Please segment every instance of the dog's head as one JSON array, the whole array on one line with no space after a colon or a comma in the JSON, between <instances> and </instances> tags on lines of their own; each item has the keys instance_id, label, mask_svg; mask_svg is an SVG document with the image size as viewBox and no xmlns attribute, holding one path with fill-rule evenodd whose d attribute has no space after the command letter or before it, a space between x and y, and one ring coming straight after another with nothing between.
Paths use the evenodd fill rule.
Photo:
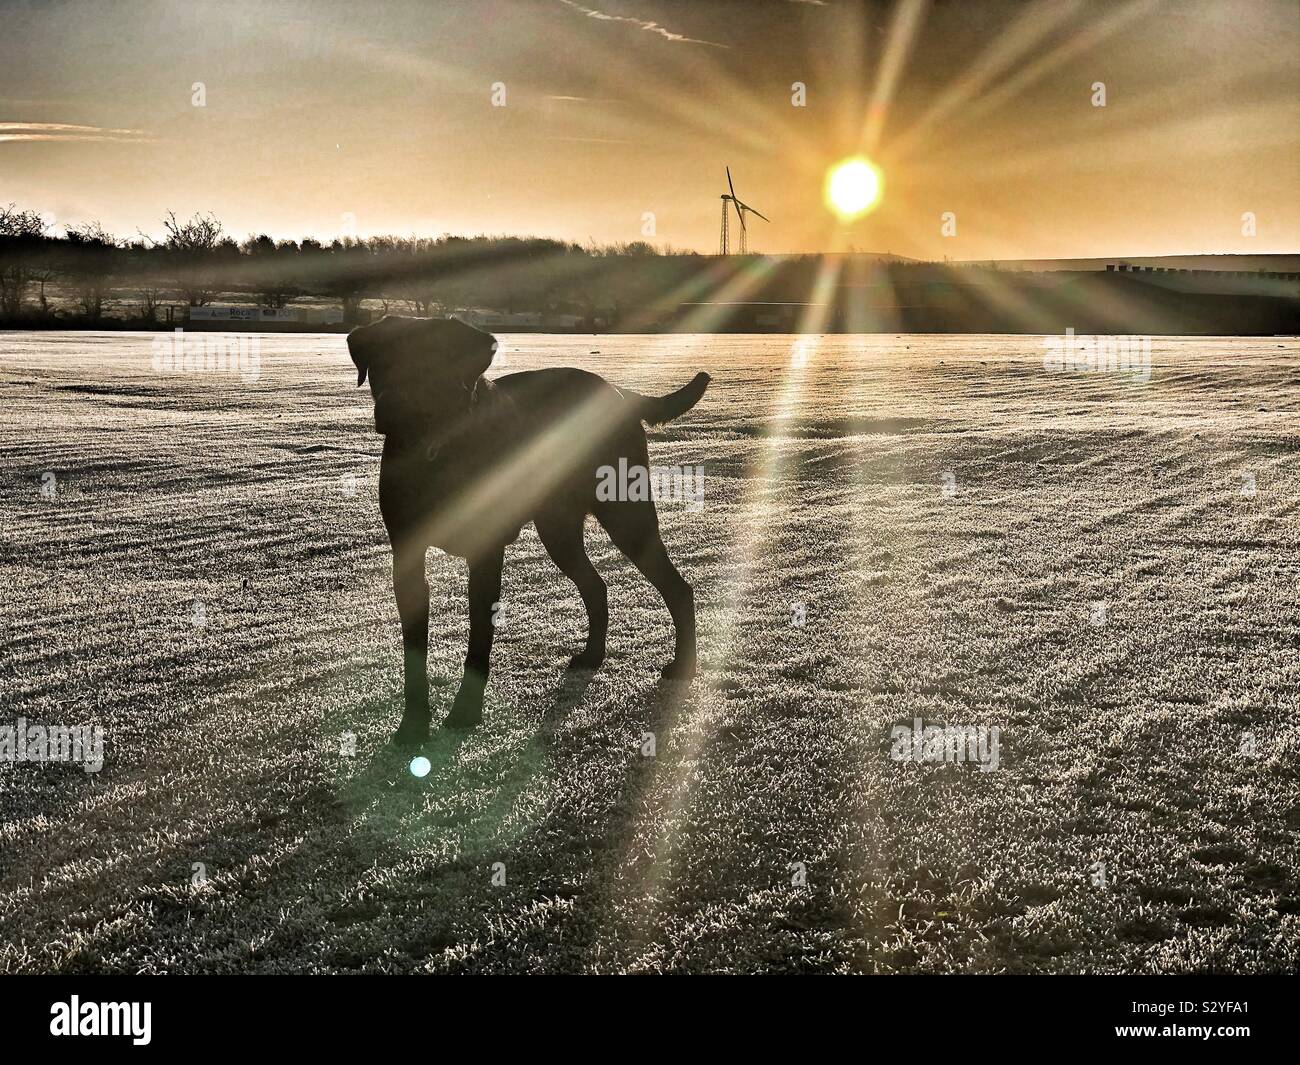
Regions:
<instances>
[{"instance_id":1,"label":"dog's head","mask_svg":"<svg viewBox=\"0 0 1300 1065\"><path fill-rule=\"evenodd\" d=\"M477 379L489 368L498 344L493 336L455 318L431 319L387 316L375 323L355 329L348 334L348 349L358 371L358 387L369 378L375 409L375 428L379 434L448 430L467 413Z\"/></svg>"}]
</instances>

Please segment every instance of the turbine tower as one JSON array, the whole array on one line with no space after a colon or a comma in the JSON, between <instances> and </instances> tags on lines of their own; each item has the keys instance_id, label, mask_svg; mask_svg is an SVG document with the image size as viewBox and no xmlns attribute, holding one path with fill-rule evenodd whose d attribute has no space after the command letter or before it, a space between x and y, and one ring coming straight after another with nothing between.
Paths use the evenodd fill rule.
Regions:
<instances>
[{"instance_id":1,"label":"turbine tower","mask_svg":"<svg viewBox=\"0 0 1300 1065\"><path fill-rule=\"evenodd\" d=\"M730 255L729 220L729 203L734 205L740 225L739 254L747 254L747 227L745 217L746 213L751 213L764 220L771 222L768 218L739 199L736 194L728 166L726 172L730 193L721 195L722 207L720 232L719 255Z\"/></svg>"}]
</instances>

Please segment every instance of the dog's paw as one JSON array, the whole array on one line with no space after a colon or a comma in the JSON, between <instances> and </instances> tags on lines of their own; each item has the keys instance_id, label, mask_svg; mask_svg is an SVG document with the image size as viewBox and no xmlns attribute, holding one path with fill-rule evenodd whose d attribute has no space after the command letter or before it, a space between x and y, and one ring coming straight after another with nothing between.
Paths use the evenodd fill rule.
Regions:
<instances>
[{"instance_id":1,"label":"dog's paw","mask_svg":"<svg viewBox=\"0 0 1300 1065\"><path fill-rule=\"evenodd\" d=\"M399 749L410 750L418 748L424 744L429 739L429 724L427 720L420 721L404 719L391 737L390 742Z\"/></svg>"},{"instance_id":2,"label":"dog's paw","mask_svg":"<svg viewBox=\"0 0 1300 1065\"><path fill-rule=\"evenodd\" d=\"M604 653L586 650L570 658L567 669L572 671L589 670L594 670L599 668L603 662Z\"/></svg>"},{"instance_id":3,"label":"dog's paw","mask_svg":"<svg viewBox=\"0 0 1300 1065\"><path fill-rule=\"evenodd\" d=\"M481 695L476 698L472 695L466 696L462 690L455 699L448 715L443 722L443 727L451 729L470 729L475 727L483 721L483 704Z\"/></svg>"},{"instance_id":4,"label":"dog's paw","mask_svg":"<svg viewBox=\"0 0 1300 1065\"><path fill-rule=\"evenodd\" d=\"M454 729L472 729L482 723L483 717L482 708L480 707L476 710L458 710L454 708L442 722L443 728Z\"/></svg>"},{"instance_id":5,"label":"dog's paw","mask_svg":"<svg viewBox=\"0 0 1300 1065\"><path fill-rule=\"evenodd\" d=\"M661 676L664 681L689 681L696 676L698 670L696 658L686 658L674 659L662 668Z\"/></svg>"}]
</instances>

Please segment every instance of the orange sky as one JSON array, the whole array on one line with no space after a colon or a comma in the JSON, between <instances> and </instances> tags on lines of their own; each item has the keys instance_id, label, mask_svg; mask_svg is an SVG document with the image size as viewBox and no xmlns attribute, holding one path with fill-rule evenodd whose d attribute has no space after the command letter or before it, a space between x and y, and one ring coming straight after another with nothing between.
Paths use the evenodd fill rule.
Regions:
<instances>
[{"instance_id":1,"label":"orange sky","mask_svg":"<svg viewBox=\"0 0 1300 1065\"><path fill-rule=\"evenodd\" d=\"M959 259L1300 251L1300 6L1292 0L1141 0L866 4L833 0L761 0L687 3L644 0L455 0L392 3L160 0L90 4L5 4L0 51L0 200L43 210L58 223L97 219L117 235L156 234L164 212L213 211L236 238L263 231L277 237L504 232L606 242L639 240L652 213L654 243L714 252L725 164L731 166L739 195L773 220L751 222L753 250L795 252L847 248ZM821 202L827 165L864 148L882 165L888 187L879 210L842 230ZM940 236L943 212L956 214L957 235ZM791 106L794 82L806 85L807 107ZM1106 86L1106 107L1092 106L1093 83ZM1256 236L1242 235L1242 213L1255 214ZM194 82L204 83L207 106L192 106ZM505 107L493 107L493 84L505 86Z\"/></svg>"}]
</instances>

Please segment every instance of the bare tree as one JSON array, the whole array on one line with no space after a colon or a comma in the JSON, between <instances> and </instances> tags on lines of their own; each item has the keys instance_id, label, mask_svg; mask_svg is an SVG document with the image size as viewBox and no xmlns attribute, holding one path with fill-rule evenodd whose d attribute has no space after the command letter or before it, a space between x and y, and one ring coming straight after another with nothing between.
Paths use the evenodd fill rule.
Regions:
<instances>
[{"instance_id":1,"label":"bare tree","mask_svg":"<svg viewBox=\"0 0 1300 1065\"><path fill-rule=\"evenodd\" d=\"M434 286L428 281L419 278L400 284L396 290L396 298L401 300L417 315L426 317L440 309L441 303L434 291Z\"/></svg>"},{"instance_id":2,"label":"bare tree","mask_svg":"<svg viewBox=\"0 0 1300 1065\"><path fill-rule=\"evenodd\" d=\"M21 314L25 292L42 263L47 225L36 210L20 210L12 203L0 210L0 314L11 317Z\"/></svg>"},{"instance_id":3,"label":"bare tree","mask_svg":"<svg viewBox=\"0 0 1300 1065\"><path fill-rule=\"evenodd\" d=\"M163 246L167 249L175 270L177 287L190 306L201 306L210 303L215 293L215 278L211 267L214 253L222 242L222 224L212 215L196 214L186 221L179 221L173 212L169 212L163 223L166 234Z\"/></svg>"},{"instance_id":4,"label":"bare tree","mask_svg":"<svg viewBox=\"0 0 1300 1065\"><path fill-rule=\"evenodd\" d=\"M162 298L162 291L156 287L144 287L137 290L139 301L138 307L140 318L151 323L156 322L159 308Z\"/></svg>"},{"instance_id":5,"label":"bare tree","mask_svg":"<svg viewBox=\"0 0 1300 1065\"><path fill-rule=\"evenodd\" d=\"M47 315L51 312L45 286L58 278L58 272L51 261L47 258L34 268L30 274L30 280L38 285L38 301L41 315Z\"/></svg>"},{"instance_id":6,"label":"bare tree","mask_svg":"<svg viewBox=\"0 0 1300 1065\"><path fill-rule=\"evenodd\" d=\"M67 237L70 243L68 262L65 272L72 282L80 312L94 321L102 316L104 302L109 290L113 267L112 254L117 246L117 240L96 221L79 226L66 226Z\"/></svg>"},{"instance_id":7,"label":"bare tree","mask_svg":"<svg viewBox=\"0 0 1300 1065\"><path fill-rule=\"evenodd\" d=\"M341 304L345 323L351 324L360 320L362 300L368 288L372 288L374 281L371 268L369 249L363 244L351 239L335 240L327 249L322 249L324 261L319 265L323 268L317 274L317 282L325 293L339 300Z\"/></svg>"},{"instance_id":8,"label":"bare tree","mask_svg":"<svg viewBox=\"0 0 1300 1065\"><path fill-rule=\"evenodd\" d=\"M259 287L258 297L261 305L271 308L284 308L290 300L299 294L298 288L289 279L282 277L273 277L265 280Z\"/></svg>"},{"instance_id":9,"label":"bare tree","mask_svg":"<svg viewBox=\"0 0 1300 1065\"><path fill-rule=\"evenodd\" d=\"M292 262L297 253L297 247L290 242L277 246L271 238L263 234L246 240L240 247L240 253L248 258L248 268L245 272L250 275L261 306L272 308L284 308L300 291L293 275Z\"/></svg>"}]
</instances>

